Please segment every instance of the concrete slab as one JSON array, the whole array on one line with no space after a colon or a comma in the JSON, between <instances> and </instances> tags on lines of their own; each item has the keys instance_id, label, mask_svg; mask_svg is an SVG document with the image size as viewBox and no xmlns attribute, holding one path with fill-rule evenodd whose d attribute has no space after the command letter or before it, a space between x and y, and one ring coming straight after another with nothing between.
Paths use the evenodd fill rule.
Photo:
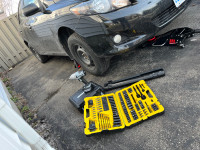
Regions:
<instances>
[{"instance_id":1,"label":"concrete slab","mask_svg":"<svg viewBox=\"0 0 200 150\"><path fill-rule=\"evenodd\" d=\"M50 124L54 126L52 134L56 136L60 134L60 143L58 144L59 150L74 149L114 149L118 150L135 149L139 150L148 149L186 149L184 150L192 149L196 150L200 149L200 104L199 100L200 96L200 58L200 35L196 35L186 41L186 47L182 49L175 47L167 47L157 48L153 47L133 50L131 53L121 56L117 56L112 59L111 66L107 73L104 77L97 77L88 74L86 78L101 84L109 80L113 80L159 68L164 68L166 73L165 77L153 80L147 82L165 108L165 114L144 122L138 126L118 132L113 132L106 134L100 134L90 137L86 137L83 132L84 126L83 116L69 103L68 98L83 85L79 82L68 79L71 74L77 70L73 68L72 62L64 57L56 57L52 59L46 64L41 64L32 56L14 68L9 74L12 79L15 89L27 98L31 107L39 109L39 116L46 117ZM182 27L186 26L194 28L199 28L200 8L199 0L194 0L189 8L166 28L162 32L178 27Z\"/></svg>"}]
</instances>

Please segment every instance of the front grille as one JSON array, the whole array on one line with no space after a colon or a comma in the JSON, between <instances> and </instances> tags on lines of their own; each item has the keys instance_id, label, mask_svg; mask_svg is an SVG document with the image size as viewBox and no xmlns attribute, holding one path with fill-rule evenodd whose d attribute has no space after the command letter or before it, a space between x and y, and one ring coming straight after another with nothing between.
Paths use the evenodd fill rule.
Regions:
<instances>
[{"instance_id":1,"label":"front grille","mask_svg":"<svg viewBox=\"0 0 200 150\"><path fill-rule=\"evenodd\" d=\"M152 21L156 26L161 27L168 23L169 22L175 17L181 13L182 12L183 12L186 7L190 2L192 0L186 0L186 2L184 2L181 6L177 8L174 3L171 7L170 7L154 18L153 17Z\"/></svg>"}]
</instances>

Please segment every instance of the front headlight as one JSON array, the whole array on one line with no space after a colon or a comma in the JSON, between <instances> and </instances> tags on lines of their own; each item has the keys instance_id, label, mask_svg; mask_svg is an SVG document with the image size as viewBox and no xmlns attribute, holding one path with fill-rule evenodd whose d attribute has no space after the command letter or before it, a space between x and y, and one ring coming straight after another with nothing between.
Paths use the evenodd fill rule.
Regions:
<instances>
[{"instance_id":1,"label":"front headlight","mask_svg":"<svg viewBox=\"0 0 200 150\"><path fill-rule=\"evenodd\" d=\"M84 2L75 6L70 9L70 11L77 15L88 15L100 13L104 13L124 7L131 4L132 3L128 0L89 0L91 1Z\"/></svg>"}]
</instances>

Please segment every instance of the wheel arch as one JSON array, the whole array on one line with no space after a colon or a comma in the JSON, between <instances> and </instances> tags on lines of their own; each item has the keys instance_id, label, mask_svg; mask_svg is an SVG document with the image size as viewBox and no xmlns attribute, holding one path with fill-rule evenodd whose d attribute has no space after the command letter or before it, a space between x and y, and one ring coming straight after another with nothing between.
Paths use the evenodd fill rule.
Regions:
<instances>
[{"instance_id":1,"label":"wheel arch","mask_svg":"<svg viewBox=\"0 0 200 150\"><path fill-rule=\"evenodd\" d=\"M69 49L67 41L70 35L72 35L75 31L67 27L63 26L59 28L58 31L58 35L59 41L62 45L65 50L71 59L73 59L73 57Z\"/></svg>"},{"instance_id":2,"label":"wheel arch","mask_svg":"<svg viewBox=\"0 0 200 150\"><path fill-rule=\"evenodd\" d=\"M28 42L24 40L24 44L29 48Z\"/></svg>"}]
</instances>

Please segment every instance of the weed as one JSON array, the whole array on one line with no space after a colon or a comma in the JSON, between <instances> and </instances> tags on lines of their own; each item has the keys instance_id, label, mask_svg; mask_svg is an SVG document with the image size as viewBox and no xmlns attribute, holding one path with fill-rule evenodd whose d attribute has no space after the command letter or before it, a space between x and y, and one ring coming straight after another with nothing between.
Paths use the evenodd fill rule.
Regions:
<instances>
[{"instance_id":1,"label":"weed","mask_svg":"<svg viewBox=\"0 0 200 150\"><path fill-rule=\"evenodd\" d=\"M5 77L2 81L4 82L4 83L9 81L9 79Z\"/></svg>"},{"instance_id":2,"label":"weed","mask_svg":"<svg viewBox=\"0 0 200 150\"><path fill-rule=\"evenodd\" d=\"M34 118L34 115L32 111L30 111L28 115L28 117L33 118Z\"/></svg>"},{"instance_id":3,"label":"weed","mask_svg":"<svg viewBox=\"0 0 200 150\"><path fill-rule=\"evenodd\" d=\"M28 120L31 121L33 119L30 117L28 117Z\"/></svg>"},{"instance_id":4,"label":"weed","mask_svg":"<svg viewBox=\"0 0 200 150\"><path fill-rule=\"evenodd\" d=\"M29 111L29 107L28 106L24 106L21 111L23 113Z\"/></svg>"},{"instance_id":5,"label":"weed","mask_svg":"<svg viewBox=\"0 0 200 150\"><path fill-rule=\"evenodd\" d=\"M9 85L7 88L8 92L12 95L12 89Z\"/></svg>"},{"instance_id":6,"label":"weed","mask_svg":"<svg viewBox=\"0 0 200 150\"><path fill-rule=\"evenodd\" d=\"M15 103L17 103L19 99L16 97L12 97L11 100Z\"/></svg>"}]
</instances>

